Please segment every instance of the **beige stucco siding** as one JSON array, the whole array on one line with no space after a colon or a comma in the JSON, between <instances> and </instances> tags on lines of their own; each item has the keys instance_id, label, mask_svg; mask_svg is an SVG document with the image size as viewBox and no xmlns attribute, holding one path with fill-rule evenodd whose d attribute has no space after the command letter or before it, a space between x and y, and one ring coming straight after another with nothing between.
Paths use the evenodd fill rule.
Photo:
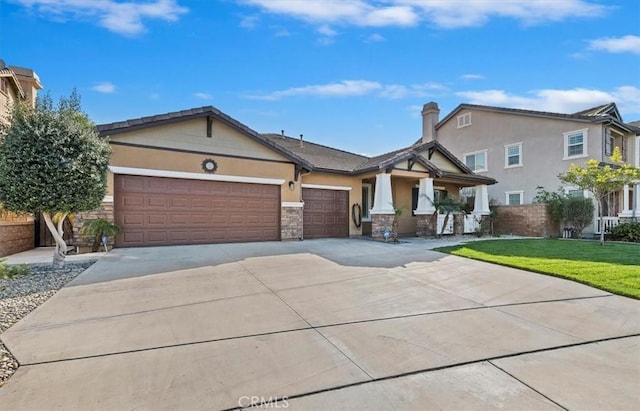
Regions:
<instances>
[{"instance_id":1,"label":"beige stucco siding","mask_svg":"<svg viewBox=\"0 0 640 411\"><path fill-rule=\"evenodd\" d=\"M505 191L524 191L524 203L531 203L536 195L536 186L543 186L550 191L555 191L560 185L557 175L567 169L571 163L583 164L588 158L564 159L564 133L578 130L587 129L587 152L589 158L601 158L602 148L602 125L548 118L526 116L479 110L471 110L471 126L457 128L457 115L438 129L438 140L463 162L465 154L486 150L488 171L477 173L497 179L498 184L489 187L489 196L504 204L506 198ZM522 143L522 167L505 168L505 145ZM465 109L457 114L461 115L470 111Z\"/></svg>"},{"instance_id":2,"label":"beige stucco siding","mask_svg":"<svg viewBox=\"0 0 640 411\"><path fill-rule=\"evenodd\" d=\"M400 210L401 214L398 218L398 233L401 235L416 235L416 217L412 216L412 190L418 182L407 179L392 178L392 184L394 207L395 209Z\"/></svg>"},{"instance_id":3,"label":"beige stucco siding","mask_svg":"<svg viewBox=\"0 0 640 411\"><path fill-rule=\"evenodd\" d=\"M214 120L212 126L212 137L206 137L207 118L198 118L176 123L142 129L110 136L110 140L116 142L122 142L147 146L162 147L203 152L213 152L221 154L245 157L285 161L286 158L273 150L219 121Z\"/></svg>"},{"instance_id":4,"label":"beige stucco siding","mask_svg":"<svg viewBox=\"0 0 640 411\"><path fill-rule=\"evenodd\" d=\"M299 201L299 184L296 184L294 192L289 189L288 182L294 179L294 165L290 163L244 159L219 156L213 154L209 155L186 153L157 149L112 145L111 165L114 166L199 173L203 174L202 163L207 157L212 159L219 165L215 174L222 175L265 178L284 179L285 183L281 186L281 201ZM113 195L113 176L109 175L108 195Z\"/></svg>"},{"instance_id":5,"label":"beige stucco siding","mask_svg":"<svg viewBox=\"0 0 640 411\"><path fill-rule=\"evenodd\" d=\"M460 173L460 169L449 160L440 153L438 152L434 152L430 160L431 162L441 170L448 172L453 172ZM427 156L424 154L422 155L426 158Z\"/></svg>"}]
</instances>

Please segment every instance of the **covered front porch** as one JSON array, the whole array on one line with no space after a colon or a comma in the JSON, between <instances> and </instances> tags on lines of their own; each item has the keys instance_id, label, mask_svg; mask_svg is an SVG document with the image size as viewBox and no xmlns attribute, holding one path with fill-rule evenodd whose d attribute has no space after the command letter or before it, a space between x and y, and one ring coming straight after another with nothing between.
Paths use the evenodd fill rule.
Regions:
<instances>
[{"instance_id":1,"label":"covered front porch","mask_svg":"<svg viewBox=\"0 0 640 411\"><path fill-rule=\"evenodd\" d=\"M603 229L605 233L609 232L615 227L621 223L635 221L640 221L640 180L631 185L625 185L620 193L613 195L605 201L605 208L603 217L596 216L594 220L594 234L600 234ZM622 199L622 204L618 204L620 196Z\"/></svg>"},{"instance_id":2,"label":"covered front porch","mask_svg":"<svg viewBox=\"0 0 640 411\"><path fill-rule=\"evenodd\" d=\"M435 140L403 152L396 153L389 159L377 159L377 167L361 174L362 180L362 206L363 235L370 235L374 238L383 239L393 236L408 236L431 237L441 234L462 234L479 232L482 220L490 214L487 185L497 183L493 178L476 175ZM452 199L459 203L465 200L469 203L447 216L440 206L448 199ZM468 195L461 195L464 188Z\"/></svg>"}]
</instances>

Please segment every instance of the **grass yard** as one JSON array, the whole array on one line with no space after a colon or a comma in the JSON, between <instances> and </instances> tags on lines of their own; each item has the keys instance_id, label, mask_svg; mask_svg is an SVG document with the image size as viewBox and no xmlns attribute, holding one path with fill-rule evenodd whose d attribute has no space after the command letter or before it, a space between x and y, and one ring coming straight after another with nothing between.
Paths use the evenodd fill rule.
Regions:
<instances>
[{"instance_id":1,"label":"grass yard","mask_svg":"<svg viewBox=\"0 0 640 411\"><path fill-rule=\"evenodd\" d=\"M572 280L592 286L612 293L640 299L640 244L629 244L611 243L600 246L597 242L553 239L522 239L520 240L490 240L473 242L457 246L444 247L435 249L437 251L488 262L555 276Z\"/></svg>"}]
</instances>

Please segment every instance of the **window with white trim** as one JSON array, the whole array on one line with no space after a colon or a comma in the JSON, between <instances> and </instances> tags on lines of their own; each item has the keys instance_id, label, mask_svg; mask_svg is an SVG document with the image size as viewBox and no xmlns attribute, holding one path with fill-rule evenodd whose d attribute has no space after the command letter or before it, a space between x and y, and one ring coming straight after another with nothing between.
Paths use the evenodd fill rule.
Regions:
<instances>
[{"instance_id":1,"label":"window with white trim","mask_svg":"<svg viewBox=\"0 0 640 411\"><path fill-rule=\"evenodd\" d=\"M505 192L505 200L507 205L519 205L523 204L523 197L524 191L507 191L509 192Z\"/></svg>"},{"instance_id":2,"label":"window with white trim","mask_svg":"<svg viewBox=\"0 0 640 411\"><path fill-rule=\"evenodd\" d=\"M640 168L640 136L637 136L635 139L635 167L636 167Z\"/></svg>"},{"instance_id":3,"label":"window with white trim","mask_svg":"<svg viewBox=\"0 0 640 411\"><path fill-rule=\"evenodd\" d=\"M468 112L457 117L457 128L459 128L466 127L471 125L471 114L472 113Z\"/></svg>"},{"instance_id":4,"label":"window with white trim","mask_svg":"<svg viewBox=\"0 0 640 411\"><path fill-rule=\"evenodd\" d=\"M586 191L577 187L573 186L568 186L570 187L564 187L564 191L567 196L572 197L582 197L586 198L587 196Z\"/></svg>"},{"instance_id":5,"label":"window with white trim","mask_svg":"<svg viewBox=\"0 0 640 411\"><path fill-rule=\"evenodd\" d=\"M484 150L476 152L468 153L464 155L464 162L469 168L475 172L484 172L488 170L487 165L487 150Z\"/></svg>"},{"instance_id":6,"label":"window with white trim","mask_svg":"<svg viewBox=\"0 0 640 411\"><path fill-rule=\"evenodd\" d=\"M513 144L505 145L505 168L518 167L522 167L522 142Z\"/></svg>"},{"instance_id":7,"label":"window with white trim","mask_svg":"<svg viewBox=\"0 0 640 411\"><path fill-rule=\"evenodd\" d=\"M368 183L362 183L362 221L367 221L365 222L371 221L370 210L372 207L372 185Z\"/></svg>"},{"instance_id":8,"label":"window with white trim","mask_svg":"<svg viewBox=\"0 0 640 411\"><path fill-rule=\"evenodd\" d=\"M587 157L588 155L587 147L588 137L588 129L584 129L563 133L564 137L564 160L576 158Z\"/></svg>"}]
</instances>

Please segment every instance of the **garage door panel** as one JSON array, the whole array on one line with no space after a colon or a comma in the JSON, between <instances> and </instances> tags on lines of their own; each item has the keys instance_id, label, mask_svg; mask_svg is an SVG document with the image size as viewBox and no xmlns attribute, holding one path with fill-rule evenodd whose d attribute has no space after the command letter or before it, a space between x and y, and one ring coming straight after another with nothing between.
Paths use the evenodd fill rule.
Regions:
<instances>
[{"instance_id":1,"label":"garage door panel","mask_svg":"<svg viewBox=\"0 0 640 411\"><path fill-rule=\"evenodd\" d=\"M165 215L148 215L146 221L146 225L150 227L157 226L163 226L167 225L167 216Z\"/></svg>"},{"instance_id":2,"label":"garage door panel","mask_svg":"<svg viewBox=\"0 0 640 411\"><path fill-rule=\"evenodd\" d=\"M349 235L348 216L348 192L343 190L328 190L303 188L303 199L304 203L303 218L303 234L305 238L347 237Z\"/></svg>"},{"instance_id":3,"label":"garage door panel","mask_svg":"<svg viewBox=\"0 0 640 411\"><path fill-rule=\"evenodd\" d=\"M172 179L168 178L115 175L115 221L122 228L122 232L116 239L116 245L120 247L153 245L192 244L250 241L265 241L278 240L280 236L280 187L276 186L209 181Z\"/></svg>"}]
</instances>

